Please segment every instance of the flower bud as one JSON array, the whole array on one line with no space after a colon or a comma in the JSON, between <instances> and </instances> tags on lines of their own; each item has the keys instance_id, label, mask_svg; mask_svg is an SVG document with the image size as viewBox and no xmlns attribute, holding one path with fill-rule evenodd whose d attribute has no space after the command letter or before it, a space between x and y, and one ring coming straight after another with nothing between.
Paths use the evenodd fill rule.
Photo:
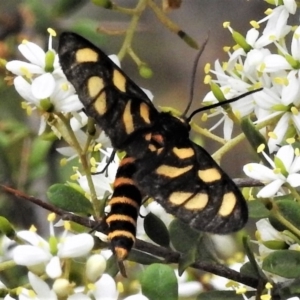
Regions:
<instances>
[{"instance_id":1,"label":"flower bud","mask_svg":"<svg viewBox=\"0 0 300 300\"><path fill-rule=\"evenodd\" d=\"M95 254L91 256L90 256L86 264L86 273L87 279L91 282L95 283L104 272L106 268L106 262L105 258L101 255L99 254Z\"/></svg>"}]
</instances>

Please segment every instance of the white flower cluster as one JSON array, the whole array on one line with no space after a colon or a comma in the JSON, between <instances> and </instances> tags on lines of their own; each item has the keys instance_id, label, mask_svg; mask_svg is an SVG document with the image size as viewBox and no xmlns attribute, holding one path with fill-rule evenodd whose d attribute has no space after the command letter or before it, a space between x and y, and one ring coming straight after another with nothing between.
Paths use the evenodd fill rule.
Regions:
<instances>
[{"instance_id":1,"label":"white flower cluster","mask_svg":"<svg viewBox=\"0 0 300 300\"><path fill-rule=\"evenodd\" d=\"M263 20L250 22L253 27L247 33L245 37L233 30L228 22L223 24L229 29L238 45L232 53L228 49L229 58L228 62L222 64L218 61L215 62L215 69L210 71L217 77L214 81L209 77L207 81L219 85L222 92L228 98L233 97L259 87L263 87L262 91L250 95L237 102L231 104L232 111L238 119L244 117L251 117L257 125L265 123L267 127L262 128L261 132L267 140L268 152L275 155L274 161L264 153L265 158L269 162L269 166L253 163L247 164L244 168L245 174L266 184L266 186L258 192L257 197L271 197L283 191L281 188L285 183L292 187L300 187L300 166L299 151L290 145L283 145L287 138L294 138L300 134L300 115L298 111L300 107L300 79L299 75L300 59L300 26L293 27L288 24L289 16L296 13L297 7L296 0L283 1L281 5L274 1L278 6L266 11L267 16ZM211 115L212 116L222 113L223 117L217 125L224 121L224 136L227 141L231 138L234 123L232 119L220 108ZM215 97L211 91L206 96L204 101L216 101ZM260 26L266 22L264 29L260 32ZM271 51L270 46L276 49L276 55Z\"/></svg>"}]
</instances>

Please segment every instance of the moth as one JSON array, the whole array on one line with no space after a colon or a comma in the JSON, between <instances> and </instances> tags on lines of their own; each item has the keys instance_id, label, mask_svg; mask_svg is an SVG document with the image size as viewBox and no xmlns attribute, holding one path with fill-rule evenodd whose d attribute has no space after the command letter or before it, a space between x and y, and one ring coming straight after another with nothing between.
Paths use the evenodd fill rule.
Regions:
<instances>
[{"instance_id":1,"label":"moth","mask_svg":"<svg viewBox=\"0 0 300 300\"><path fill-rule=\"evenodd\" d=\"M66 32L60 36L58 53L62 70L77 92L79 97L85 108L87 114L94 119L110 138L114 149L125 151L126 155L120 164L114 184L114 192L109 202L111 210L106 219L109 229L109 237L112 250L119 261L123 261L127 256L135 241L136 223L141 202L144 196L151 197L163 206L167 212L172 214L195 229L202 231L219 234L226 234L240 230L247 223L248 214L247 205L240 191L231 179L218 165L204 149L190 140L189 135L190 127L189 123L190 119L183 117L176 117L166 112L159 112L141 88L136 85L119 67L115 65L103 51L82 37L74 33Z\"/></svg>"}]
</instances>

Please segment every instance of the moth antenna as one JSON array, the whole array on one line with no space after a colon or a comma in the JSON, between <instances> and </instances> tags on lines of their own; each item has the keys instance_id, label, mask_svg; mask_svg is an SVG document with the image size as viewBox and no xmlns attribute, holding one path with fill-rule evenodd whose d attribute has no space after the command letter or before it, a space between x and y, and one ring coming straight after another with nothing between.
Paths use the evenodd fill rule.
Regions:
<instances>
[{"instance_id":1,"label":"moth antenna","mask_svg":"<svg viewBox=\"0 0 300 300\"><path fill-rule=\"evenodd\" d=\"M204 111L221 106L237 101L243 98L252 94L260 91L264 89L262 88L260 88L255 90L247 92L231 99L225 100L224 101L213 104L197 109L191 113L191 114L187 119L186 117L186 122L189 123L194 116L198 113Z\"/></svg>"},{"instance_id":2,"label":"moth antenna","mask_svg":"<svg viewBox=\"0 0 300 300\"><path fill-rule=\"evenodd\" d=\"M101 171L96 172L92 172L92 175L96 175L104 173L108 168L111 162L113 161L116 154L116 150L113 150L110 156L108 161L105 166Z\"/></svg>"},{"instance_id":3,"label":"moth antenna","mask_svg":"<svg viewBox=\"0 0 300 300\"><path fill-rule=\"evenodd\" d=\"M187 106L182 115L182 117L185 117L191 106L193 99L194 93L194 89L196 76L199 60L202 54L203 53L208 42L209 37L209 33L208 32L207 36L200 49L196 56L193 66L191 80L189 96L189 101Z\"/></svg>"}]
</instances>

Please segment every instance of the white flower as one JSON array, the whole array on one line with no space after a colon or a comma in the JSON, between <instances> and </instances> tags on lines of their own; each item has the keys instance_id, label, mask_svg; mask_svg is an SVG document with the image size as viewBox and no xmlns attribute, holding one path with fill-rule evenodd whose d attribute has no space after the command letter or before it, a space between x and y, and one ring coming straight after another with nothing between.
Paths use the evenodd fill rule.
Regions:
<instances>
[{"instance_id":1,"label":"white flower","mask_svg":"<svg viewBox=\"0 0 300 300\"><path fill-rule=\"evenodd\" d=\"M290 145L285 145L280 148L276 155L275 163L269 159L272 169L260 164L252 163L245 165L243 169L247 176L261 181L267 185L258 192L257 197L261 197L265 198L274 196L285 182L289 183L293 187L300 186L300 174L298 173L300 170L300 156L295 156L294 148ZM276 164L276 160L280 162L280 165Z\"/></svg>"},{"instance_id":2,"label":"white flower","mask_svg":"<svg viewBox=\"0 0 300 300\"><path fill-rule=\"evenodd\" d=\"M75 92L74 88L67 80L60 67L57 53L52 49L52 36L56 36L53 30L49 29L50 36L48 49L46 53L36 44L26 41L19 45L19 50L29 62L29 63L17 60L11 61L6 64L6 68L13 73L17 75L14 80L14 84L15 88L22 98L28 102L26 107L29 114L33 108L34 109L38 108L41 112L64 112L62 113L74 112L81 110L83 106ZM45 130L47 118L47 114L41 116L41 123L39 133L40 134Z\"/></svg>"},{"instance_id":3,"label":"white flower","mask_svg":"<svg viewBox=\"0 0 300 300\"><path fill-rule=\"evenodd\" d=\"M103 274L99 280L94 284L94 290L91 291L91 294L98 300L117 300L119 294L117 290L116 284L114 280L111 276L107 274Z\"/></svg>"},{"instance_id":4,"label":"white flower","mask_svg":"<svg viewBox=\"0 0 300 300\"><path fill-rule=\"evenodd\" d=\"M54 236L54 231L52 221L50 224L50 232L52 232L48 242L36 233L31 231L21 231L17 233L17 236L28 243L27 245L20 245L15 248L13 252L13 259L17 265L23 265L28 267L33 266L39 266L46 271L47 275L51 278L57 278L61 276L62 272L62 261L67 258L74 258L84 256L90 252L94 245L94 239L88 234L84 233L75 235L70 235L66 230L59 239Z\"/></svg>"},{"instance_id":5,"label":"white flower","mask_svg":"<svg viewBox=\"0 0 300 300\"><path fill-rule=\"evenodd\" d=\"M58 298L54 291L50 289L50 288L47 283L31 272L28 273L29 282L34 291L36 295L34 296L33 296L31 291L25 288L21 288L21 292L18 299L21 300L47 300L49 299L54 300L58 299Z\"/></svg>"}]
</instances>

